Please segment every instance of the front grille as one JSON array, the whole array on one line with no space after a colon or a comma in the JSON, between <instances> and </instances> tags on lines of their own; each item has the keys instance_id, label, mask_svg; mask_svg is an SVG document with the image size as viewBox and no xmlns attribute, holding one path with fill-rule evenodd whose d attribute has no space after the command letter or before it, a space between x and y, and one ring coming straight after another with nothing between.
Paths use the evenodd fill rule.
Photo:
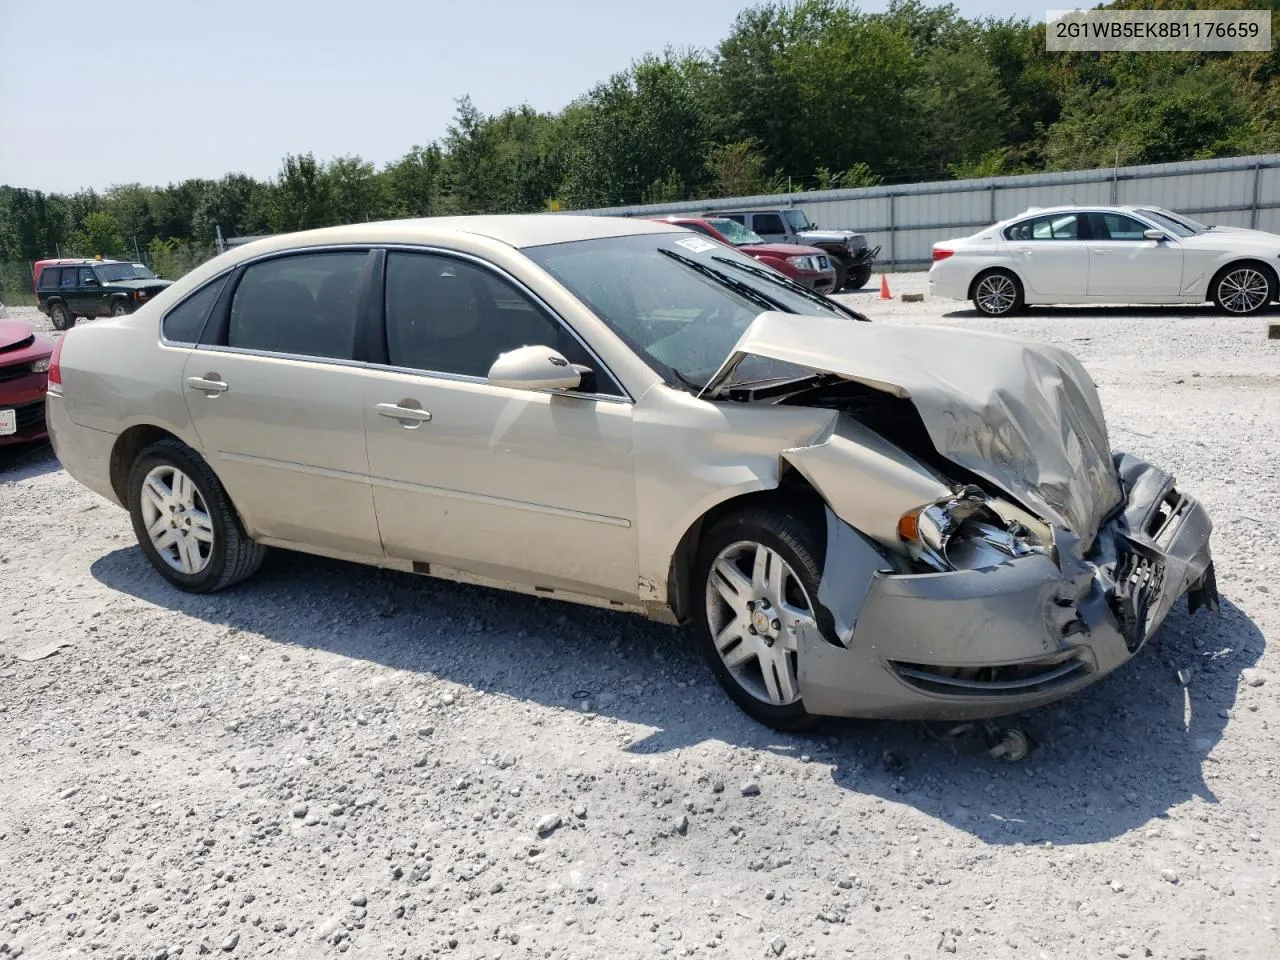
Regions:
<instances>
[{"instance_id":1,"label":"front grille","mask_svg":"<svg viewBox=\"0 0 1280 960\"><path fill-rule=\"evenodd\" d=\"M892 669L908 684L925 692L955 696L1015 696L1047 691L1076 682L1091 673L1090 665L1079 656L1071 655L1064 659L993 667L967 668L900 662L891 662Z\"/></svg>"},{"instance_id":2,"label":"front grille","mask_svg":"<svg viewBox=\"0 0 1280 960\"><path fill-rule=\"evenodd\" d=\"M23 433L30 429L43 425L45 420L45 401L41 399L14 407L16 423L18 433Z\"/></svg>"},{"instance_id":3,"label":"front grille","mask_svg":"<svg viewBox=\"0 0 1280 960\"><path fill-rule=\"evenodd\" d=\"M11 381L27 376L31 374L31 365L29 361L24 363L7 366L0 366L0 383Z\"/></svg>"}]
</instances>

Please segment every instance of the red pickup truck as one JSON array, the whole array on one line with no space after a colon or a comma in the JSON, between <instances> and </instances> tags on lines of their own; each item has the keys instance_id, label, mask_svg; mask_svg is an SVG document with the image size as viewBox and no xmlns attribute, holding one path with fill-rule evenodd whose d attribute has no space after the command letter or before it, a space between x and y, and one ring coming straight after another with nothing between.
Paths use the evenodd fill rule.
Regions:
<instances>
[{"instance_id":1,"label":"red pickup truck","mask_svg":"<svg viewBox=\"0 0 1280 960\"><path fill-rule=\"evenodd\" d=\"M821 249L790 244L773 244L765 242L759 235L733 220L710 216L706 217L677 217L653 218L661 222L672 223L692 229L724 244L729 245L771 267L816 292L824 295L834 291L836 283L836 270L828 254Z\"/></svg>"}]
</instances>

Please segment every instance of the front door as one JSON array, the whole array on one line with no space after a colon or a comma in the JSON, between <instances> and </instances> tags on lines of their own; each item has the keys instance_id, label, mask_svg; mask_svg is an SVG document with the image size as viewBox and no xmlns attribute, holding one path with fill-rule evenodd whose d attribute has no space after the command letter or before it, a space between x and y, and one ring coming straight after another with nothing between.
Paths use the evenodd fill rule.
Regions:
<instances>
[{"instance_id":1,"label":"front door","mask_svg":"<svg viewBox=\"0 0 1280 960\"><path fill-rule=\"evenodd\" d=\"M524 288L477 261L441 254L392 251L387 257L384 301L389 365L365 372L363 401L371 481L384 548L389 557L452 567L482 577L627 601L636 599L637 579L631 402L568 329ZM547 346L595 370L595 382L582 391L522 390L488 385L485 374L499 353L525 345Z\"/></svg>"},{"instance_id":2,"label":"front door","mask_svg":"<svg viewBox=\"0 0 1280 960\"><path fill-rule=\"evenodd\" d=\"M1028 300L1055 298L1059 302L1079 301L1086 298L1090 265L1088 241L1083 238L1081 215L1074 213L1055 213L1026 220L1007 228L1006 239L1008 251L1027 289Z\"/></svg>"},{"instance_id":3,"label":"front door","mask_svg":"<svg viewBox=\"0 0 1280 960\"><path fill-rule=\"evenodd\" d=\"M1150 240L1143 236L1149 225L1118 212L1088 213L1091 229L1088 292L1091 297L1113 298L1120 302L1138 302L1150 298L1156 299L1177 297L1182 287L1183 250L1176 240Z\"/></svg>"},{"instance_id":4,"label":"front door","mask_svg":"<svg viewBox=\"0 0 1280 960\"><path fill-rule=\"evenodd\" d=\"M288 255L248 265L226 304L216 308L198 348L190 353L183 374L184 395L205 456L225 486L251 534L347 555L380 556L381 550L368 476L360 374L352 362L358 296L367 250Z\"/></svg>"},{"instance_id":5,"label":"front door","mask_svg":"<svg viewBox=\"0 0 1280 960\"><path fill-rule=\"evenodd\" d=\"M71 267L63 270L75 272L74 286L67 291L67 300L69 309L74 315L90 317L102 315L106 312L105 307L106 297L101 284L90 266Z\"/></svg>"}]
</instances>

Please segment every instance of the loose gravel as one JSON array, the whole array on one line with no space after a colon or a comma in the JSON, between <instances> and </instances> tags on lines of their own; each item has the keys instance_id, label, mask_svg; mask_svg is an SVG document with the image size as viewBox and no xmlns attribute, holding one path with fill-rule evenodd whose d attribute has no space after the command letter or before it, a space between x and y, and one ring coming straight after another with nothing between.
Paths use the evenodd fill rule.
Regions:
<instances>
[{"instance_id":1,"label":"loose gravel","mask_svg":"<svg viewBox=\"0 0 1280 960\"><path fill-rule=\"evenodd\" d=\"M1280 626L1280 342L1264 340L1262 321L1224 319L1205 309L1044 309L1010 321L985 321L959 302L881 302L873 289L844 297L878 320L1014 332L1070 348L1098 381L1114 444L1169 468L1211 509L1223 614L1188 617L1182 605L1135 661L1074 699L1018 718L1035 745L1022 763L995 761L979 737L946 738L941 726L834 721L803 737L774 733L749 721L720 692L681 632L620 615L275 551L255 580L214 597L185 596L149 570L123 513L69 479L45 446L0 455L0 957L283 957L636 958L669 957L1274 958L1280 955L1280 760L1270 723L1280 723L1280 655L1266 644ZM890 277L894 295L925 289L919 274Z\"/></svg>"}]
</instances>

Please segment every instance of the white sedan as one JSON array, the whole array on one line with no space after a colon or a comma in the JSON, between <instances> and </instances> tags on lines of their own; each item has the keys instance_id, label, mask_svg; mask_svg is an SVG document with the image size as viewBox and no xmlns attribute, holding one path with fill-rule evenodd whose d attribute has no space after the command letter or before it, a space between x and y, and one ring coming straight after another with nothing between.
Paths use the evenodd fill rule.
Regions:
<instances>
[{"instance_id":1,"label":"white sedan","mask_svg":"<svg viewBox=\"0 0 1280 960\"><path fill-rule=\"evenodd\" d=\"M1208 226L1155 206L1033 208L971 236L933 244L929 276L932 295L959 300L972 300L977 310L989 316L1007 316L1030 304L1088 304L1092 303L1195 304L1211 301L1223 312L1238 316L1255 315L1278 297L1277 269L1280 265L1280 234Z\"/></svg>"}]
</instances>

